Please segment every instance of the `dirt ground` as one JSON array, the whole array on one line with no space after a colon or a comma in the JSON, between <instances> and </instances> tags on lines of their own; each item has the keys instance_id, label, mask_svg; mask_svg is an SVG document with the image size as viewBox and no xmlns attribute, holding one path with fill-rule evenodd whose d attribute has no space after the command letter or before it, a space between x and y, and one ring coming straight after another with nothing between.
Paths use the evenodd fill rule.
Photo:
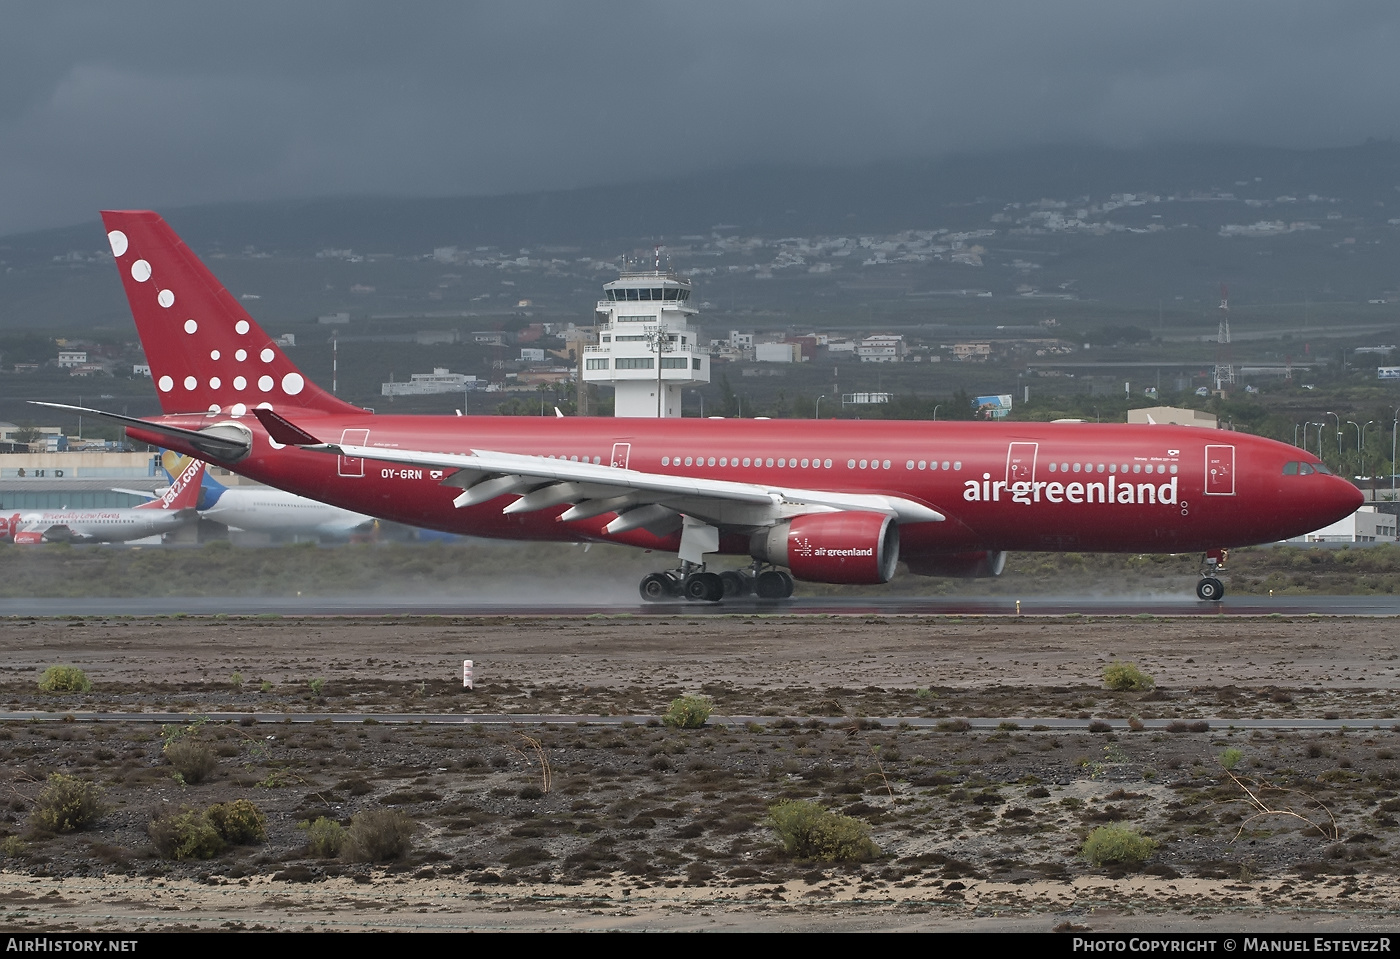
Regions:
<instances>
[{"instance_id":1,"label":"dirt ground","mask_svg":"<svg viewBox=\"0 0 1400 959\"><path fill-rule=\"evenodd\" d=\"M1396 716L1400 645L1391 620L1331 618L1007 618L690 616L675 612L657 617L332 619L14 619L0 623L0 710L47 710L55 722L0 722L0 759L8 795L0 825L0 925L9 930L302 929L735 930L997 929L1333 931L1394 929L1399 900L1400 735L1375 723ZM266 838L205 860L161 858L147 829L154 816L236 799L251 799L266 814ZM853 865L799 860L784 852L766 818L780 800L811 800L867 823L880 855ZM302 823L395 807L418 823L410 852L376 866L310 856ZM32 826L32 804L53 772L99 783L106 812L92 829L52 835ZM345 713L338 723L62 721L66 713ZM1079 852L1090 830L1127 823L1158 844L1141 866L1092 866ZM201 742L218 762L203 782L181 781L162 753L169 739ZM674 730L652 720L676 695L707 695L715 712L704 729ZM80 665L94 684L89 693L40 693L36 682L47 665ZM1102 672L1112 661L1131 661L1156 680L1155 690L1107 691ZM449 724L366 722L361 713L460 716ZM591 717L591 722L474 723L493 714ZM462 659L475 661L476 690L461 688ZM1289 728L1304 720L1330 720L1323 728ZM974 716L1003 722L969 729Z\"/></svg>"}]
</instances>

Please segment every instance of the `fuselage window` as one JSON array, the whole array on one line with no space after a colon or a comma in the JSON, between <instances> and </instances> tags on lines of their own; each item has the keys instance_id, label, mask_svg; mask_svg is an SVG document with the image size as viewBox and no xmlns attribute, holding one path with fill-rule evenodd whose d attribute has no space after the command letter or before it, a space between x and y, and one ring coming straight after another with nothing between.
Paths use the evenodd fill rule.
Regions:
<instances>
[{"instance_id":1,"label":"fuselage window","mask_svg":"<svg viewBox=\"0 0 1400 959\"><path fill-rule=\"evenodd\" d=\"M1140 473L1142 468L1140 464L1135 463L1133 466L1133 473Z\"/></svg>"},{"instance_id":2,"label":"fuselage window","mask_svg":"<svg viewBox=\"0 0 1400 959\"><path fill-rule=\"evenodd\" d=\"M1081 472L1081 464L1077 462L1072 466L1073 472L1077 473Z\"/></svg>"},{"instance_id":3,"label":"fuselage window","mask_svg":"<svg viewBox=\"0 0 1400 959\"><path fill-rule=\"evenodd\" d=\"M744 457L742 466L749 467L751 464L751 457Z\"/></svg>"},{"instance_id":4,"label":"fuselage window","mask_svg":"<svg viewBox=\"0 0 1400 959\"><path fill-rule=\"evenodd\" d=\"M859 468L866 469L868 465L868 461L863 459L859 463Z\"/></svg>"},{"instance_id":5,"label":"fuselage window","mask_svg":"<svg viewBox=\"0 0 1400 959\"><path fill-rule=\"evenodd\" d=\"M774 466L774 459L770 457L765 460L765 466L769 468Z\"/></svg>"},{"instance_id":6,"label":"fuselage window","mask_svg":"<svg viewBox=\"0 0 1400 959\"><path fill-rule=\"evenodd\" d=\"M939 470L939 465L937 461L933 461L931 460L929 464L929 470ZM945 461L942 468L947 469L949 464Z\"/></svg>"},{"instance_id":7,"label":"fuselage window","mask_svg":"<svg viewBox=\"0 0 1400 959\"><path fill-rule=\"evenodd\" d=\"M785 458L779 458L777 461L777 467L781 469L781 468L785 468L786 462Z\"/></svg>"},{"instance_id":8,"label":"fuselage window","mask_svg":"<svg viewBox=\"0 0 1400 959\"><path fill-rule=\"evenodd\" d=\"M1170 474L1177 474L1178 470L1178 466L1176 464L1172 464L1169 469Z\"/></svg>"},{"instance_id":9,"label":"fuselage window","mask_svg":"<svg viewBox=\"0 0 1400 959\"><path fill-rule=\"evenodd\" d=\"M685 466L691 466L693 461L692 462L692 457L687 456L685 459Z\"/></svg>"},{"instance_id":10,"label":"fuselage window","mask_svg":"<svg viewBox=\"0 0 1400 959\"><path fill-rule=\"evenodd\" d=\"M913 470L915 467L915 462L912 460L906 460L906 470Z\"/></svg>"},{"instance_id":11,"label":"fuselage window","mask_svg":"<svg viewBox=\"0 0 1400 959\"><path fill-rule=\"evenodd\" d=\"M809 464L809 459L803 458L800 463L801 468L808 468Z\"/></svg>"},{"instance_id":12,"label":"fuselage window","mask_svg":"<svg viewBox=\"0 0 1400 959\"><path fill-rule=\"evenodd\" d=\"M1048 471L1052 473L1057 472L1058 467L1056 463L1052 462L1048 464Z\"/></svg>"},{"instance_id":13,"label":"fuselage window","mask_svg":"<svg viewBox=\"0 0 1400 959\"><path fill-rule=\"evenodd\" d=\"M712 467L716 465L716 458L712 456L708 458L707 465Z\"/></svg>"},{"instance_id":14,"label":"fuselage window","mask_svg":"<svg viewBox=\"0 0 1400 959\"><path fill-rule=\"evenodd\" d=\"M721 456L719 463L721 467L727 466L728 464L727 458Z\"/></svg>"},{"instance_id":15,"label":"fuselage window","mask_svg":"<svg viewBox=\"0 0 1400 959\"><path fill-rule=\"evenodd\" d=\"M823 468L830 469L832 465L832 460L828 458L823 461Z\"/></svg>"},{"instance_id":16,"label":"fuselage window","mask_svg":"<svg viewBox=\"0 0 1400 959\"><path fill-rule=\"evenodd\" d=\"M917 465L917 469L922 470L927 469L927 461L920 460Z\"/></svg>"},{"instance_id":17,"label":"fuselage window","mask_svg":"<svg viewBox=\"0 0 1400 959\"><path fill-rule=\"evenodd\" d=\"M952 467L955 471L962 470L962 461L954 461ZM948 468L948 464L946 460L943 465L944 470Z\"/></svg>"},{"instance_id":18,"label":"fuselage window","mask_svg":"<svg viewBox=\"0 0 1400 959\"><path fill-rule=\"evenodd\" d=\"M569 458L572 462L576 462L578 461L578 457L577 455L573 455Z\"/></svg>"},{"instance_id":19,"label":"fuselage window","mask_svg":"<svg viewBox=\"0 0 1400 959\"><path fill-rule=\"evenodd\" d=\"M1096 468L1096 471L1101 474L1105 472L1105 464L1099 463Z\"/></svg>"},{"instance_id":20,"label":"fuselage window","mask_svg":"<svg viewBox=\"0 0 1400 959\"><path fill-rule=\"evenodd\" d=\"M891 460L884 460L882 463L882 468L888 470L891 466Z\"/></svg>"},{"instance_id":21,"label":"fuselage window","mask_svg":"<svg viewBox=\"0 0 1400 959\"><path fill-rule=\"evenodd\" d=\"M856 467L856 461L853 459L848 459L847 466L848 469L852 469Z\"/></svg>"},{"instance_id":22,"label":"fuselage window","mask_svg":"<svg viewBox=\"0 0 1400 959\"><path fill-rule=\"evenodd\" d=\"M1116 464L1108 464L1108 473L1112 474L1117 472L1117 468Z\"/></svg>"}]
</instances>

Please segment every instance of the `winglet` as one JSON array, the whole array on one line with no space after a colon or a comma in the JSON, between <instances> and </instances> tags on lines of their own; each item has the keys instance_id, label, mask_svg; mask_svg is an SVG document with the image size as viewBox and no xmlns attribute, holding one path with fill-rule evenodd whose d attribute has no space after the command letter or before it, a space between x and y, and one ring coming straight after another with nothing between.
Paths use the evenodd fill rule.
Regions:
<instances>
[{"instance_id":1,"label":"winglet","mask_svg":"<svg viewBox=\"0 0 1400 959\"><path fill-rule=\"evenodd\" d=\"M298 427L268 408L254 408L252 411L274 442L285 445L304 446L317 446L322 445L320 440Z\"/></svg>"}]
</instances>

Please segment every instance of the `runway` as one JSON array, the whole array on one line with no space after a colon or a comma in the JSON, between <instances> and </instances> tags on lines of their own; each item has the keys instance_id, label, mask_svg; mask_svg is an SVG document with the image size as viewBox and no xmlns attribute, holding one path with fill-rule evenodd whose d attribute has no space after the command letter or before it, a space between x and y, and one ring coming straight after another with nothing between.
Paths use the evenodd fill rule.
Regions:
<instances>
[{"instance_id":1,"label":"runway","mask_svg":"<svg viewBox=\"0 0 1400 959\"><path fill-rule=\"evenodd\" d=\"M0 617L106 616L402 616L537 617L630 616L647 617L752 615L767 616L1028 616L1306 616L1400 617L1400 597L1390 595L1344 596L1228 597L1220 602L1202 602L1185 593L1138 596L1046 596L918 597L891 595L864 597L799 597L784 601L730 600L718 603L646 603L527 600L511 601L480 597L265 597L25 598L0 600Z\"/></svg>"}]
</instances>

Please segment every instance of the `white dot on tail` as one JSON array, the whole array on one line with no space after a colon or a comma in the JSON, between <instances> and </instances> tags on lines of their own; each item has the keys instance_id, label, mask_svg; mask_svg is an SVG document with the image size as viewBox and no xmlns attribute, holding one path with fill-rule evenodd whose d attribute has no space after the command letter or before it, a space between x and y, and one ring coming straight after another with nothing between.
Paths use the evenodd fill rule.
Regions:
<instances>
[{"instance_id":1,"label":"white dot on tail","mask_svg":"<svg viewBox=\"0 0 1400 959\"><path fill-rule=\"evenodd\" d=\"M109 243L113 252L114 256L119 257L125 254L128 248L128 237L121 231L115 230L108 233Z\"/></svg>"},{"instance_id":2,"label":"white dot on tail","mask_svg":"<svg viewBox=\"0 0 1400 959\"><path fill-rule=\"evenodd\" d=\"M285 375L282 380L282 389L288 395L296 395L300 393L304 386L304 379L299 373L293 372Z\"/></svg>"},{"instance_id":3,"label":"white dot on tail","mask_svg":"<svg viewBox=\"0 0 1400 959\"><path fill-rule=\"evenodd\" d=\"M150 264L145 259L139 259L132 264L131 271L132 278L138 282L145 282L152 276L152 270Z\"/></svg>"},{"instance_id":4,"label":"white dot on tail","mask_svg":"<svg viewBox=\"0 0 1400 959\"><path fill-rule=\"evenodd\" d=\"M215 414L219 413L220 409L217 404L211 404L208 411L211 414Z\"/></svg>"},{"instance_id":5,"label":"white dot on tail","mask_svg":"<svg viewBox=\"0 0 1400 959\"><path fill-rule=\"evenodd\" d=\"M164 289L158 293L157 299L160 306L164 308L168 308L172 306L175 301L175 297L172 290Z\"/></svg>"},{"instance_id":6,"label":"white dot on tail","mask_svg":"<svg viewBox=\"0 0 1400 959\"><path fill-rule=\"evenodd\" d=\"M269 392L273 387L273 377L265 375L258 380L258 387L261 392Z\"/></svg>"},{"instance_id":7,"label":"white dot on tail","mask_svg":"<svg viewBox=\"0 0 1400 959\"><path fill-rule=\"evenodd\" d=\"M260 356L262 362L267 363L271 362L274 357L274 351L270 348L265 348L261 351Z\"/></svg>"},{"instance_id":8,"label":"white dot on tail","mask_svg":"<svg viewBox=\"0 0 1400 959\"><path fill-rule=\"evenodd\" d=\"M185 389L191 391L195 389L197 385L197 379L193 376L187 376L184 380L184 385Z\"/></svg>"},{"instance_id":9,"label":"white dot on tail","mask_svg":"<svg viewBox=\"0 0 1400 959\"><path fill-rule=\"evenodd\" d=\"M212 350L210 354L211 360L216 361L220 360L221 354L219 350Z\"/></svg>"},{"instance_id":10,"label":"white dot on tail","mask_svg":"<svg viewBox=\"0 0 1400 959\"><path fill-rule=\"evenodd\" d=\"M233 417L238 418L243 416L247 411L246 404L238 403L232 406L230 410Z\"/></svg>"},{"instance_id":11,"label":"white dot on tail","mask_svg":"<svg viewBox=\"0 0 1400 959\"><path fill-rule=\"evenodd\" d=\"M221 381L219 377L212 377L209 381L209 388L216 390L221 387Z\"/></svg>"},{"instance_id":12,"label":"white dot on tail","mask_svg":"<svg viewBox=\"0 0 1400 959\"><path fill-rule=\"evenodd\" d=\"M197 331L198 327L197 321L192 318L186 320L184 324L184 329L187 334L193 334Z\"/></svg>"},{"instance_id":13,"label":"white dot on tail","mask_svg":"<svg viewBox=\"0 0 1400 959\"><path fill-rule=\"evenodd\" d=\"M163 392L169 392L173 388L174 382L170 376L166 375L160 377L157 386Z\"/></svg>"},{"instance_id":14,"label":"white dot on tail","mask_svg":"<svg viewBox=\"0 0 1400 959\"><path fill-rule=\"evenodd\" d=\"M238 349L235 354L235 359L239 362L243 362L247 358L247 354L246 350L242 349Z\"/></svg>"},{"instance_id":15,"label":"white dot on tail","mask_svg":"<svg viewBox=\"0 0 1400 959\"><path fill-rule=\"evenodd\" d=\"M236 332L241 335L247 333L250 327L248 321L244 320L239 320L235 325Z\"/></svg>"},{"instance_id":16,"label":"white dot on tail","mask_svg":"<svg viewBox=\"0 0 1400 959\"><path fill-rule=\"evenodd\" d=\"M247 382L245 378L241 376L236 376L233 381L233 385L235 389L241 391L246 388Z\"/></svg>"}]
</instances>

